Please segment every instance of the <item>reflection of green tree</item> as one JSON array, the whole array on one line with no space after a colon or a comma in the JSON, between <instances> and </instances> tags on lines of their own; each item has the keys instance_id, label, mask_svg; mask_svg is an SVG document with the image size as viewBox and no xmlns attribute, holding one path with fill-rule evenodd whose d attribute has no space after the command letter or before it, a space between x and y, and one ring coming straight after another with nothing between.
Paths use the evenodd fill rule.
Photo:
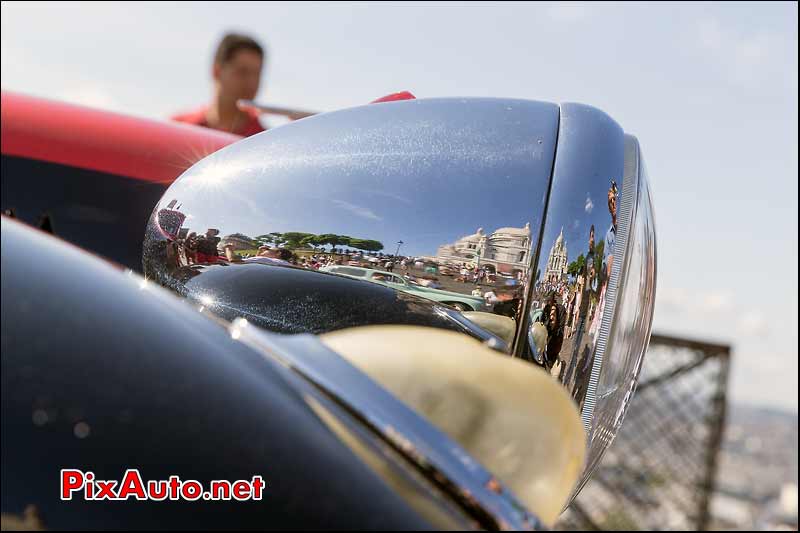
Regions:
<instances>
[{"instance_id":1,"label":"reflection of green tree","mask_svg":"<svg viewBox=\"0 0 800 533\"><path fill-rule=\"evenodd\" d=\"M338 242L340 236L335 234L322 234L317 236L317 243L321 246L329 245L332 248L336 246Z\"/></svg>"},{"instance_id":2,"label":"reflection of green tree","mask_svg":"<svg viewBox=\"0 0 800 533\"><path fill-rule=\"evenodd\" d=\"M272 232L274 233L265 234L257 236L255 239L260 245L267 245L271 244L277 246L282 245L285 241L282 233L276 232Z\"/></svg>"},{"instance_id":3,"label":"reflection of green tree","mask_svg":"<svg viewBox=\"0 0 800 533\"><path fill-rule=\"evenodd\" d=\"M596 273L600 274L602 268L604 257L604 240L600 240L595 246L594 251L595 252L594 259L594 264Z\"/></svg>"},{"instance_id":4,"label":"reflection of green tree","mask_svg":"<svg viewBox=\"0 0 800 533\"><path fill-rule=\"evenodd\" d=\"M575 278L582 273L586 265L586 257L582 254L576 258L576 260L569 264L567 269L567 273Z\"/></svg>"},{"instance_id":5,"label":"reflection of green tree","mask_svg":"<svg viewBox=\"0 0 800 533\"><path fill-rule=\"evenodd\" d=\"M352 239L352 237L344 235L337 235L336 238L336 244L333 246L345 247L343 246L348 246L350 242Z\"/></svg>"},{"instance_id":6,"label":"reflection of green tree","mask_svg":"<svg viewBox=\"0 0 800 533\"><path fill-rule=\"evenodd\" d=\"M366 243L367 241L368 248L366 248L367 251L378 252L384 249L384 245L379 241L375 240L367 240Z\"/></svg>"},{"instance_id":7,"label":"reflection of green tree","mask_svg":"<svg viewBox=\"0 0 800 533\"><path fill-rule=\"evenodd\" d=\"M322 236L316 235L309 235L300 240L300 244L305 246L309 246L315 249L318 246L324 246L325 243L323 241Z\"/></svg>"},{"instance_id":8,"label":"reflection of green tree","mask_svg":"<svg viewBox=\"0 0 800 533\"><path fill-rule=\"evenodd\" d=\"M316 235L303 232L286 232L282 234L283 239L285 239L285 243L286 247L292 248L296 248L300 247L301 243L306 237L314 236Z\"/></svg>"},{"instance_id":9,"label":"reflection of green tree","mask_svg":"<svg viewBox=\"0 0 800 533\"><path fill-rule=\"evenodd\" d=\"M374 240L362 239L350 239L349 246L356 249L360 250L376 252L382 250L384 247L382 243L378 241Z\"/></svg>"},{"instance_id":10,"label":"reflection of green tree","mask_svg":"<svg viewBox=\"0 0 800 533\"><path fill-rule=\"evenodd\" d=\"M333 246L332 250L336 251L337 247L341 247L350 246L353 239L352 237L345 235L337 235L333 234L329 239L329 243Z\"/></svg>"},{"instance_id":11,"label":"reflection of green tree","mask_svg":"<svg viewBox=\"0 0 800 533\"><path fill-rule=\"evenodd\" d=\"M254 239L261 245L273 244L274 246L284 245L288 248L310 247L314 248L318 247L331 246L331 250L335 251L337 247L348 246L352 248L365 251L376 252L383 250L384 246L380 241L369 239L354 238L346 235L328 234L315 234L303 232L287 232L283 233L273 232L272 233L260 235Z\"/></svg>"}]
</instances>

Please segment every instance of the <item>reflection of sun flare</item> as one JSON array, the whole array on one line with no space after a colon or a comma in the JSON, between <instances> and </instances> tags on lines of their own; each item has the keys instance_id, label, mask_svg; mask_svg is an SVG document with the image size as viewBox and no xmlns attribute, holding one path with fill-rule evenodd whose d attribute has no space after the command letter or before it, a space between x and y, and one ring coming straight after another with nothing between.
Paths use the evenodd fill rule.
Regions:
<instances>
[{"instance_id":1,"label":"reflection of sun flare","mask_svg":"<svg viewBox=\"0 0 800 533\"><path fill-rule=\"evenodd\" d=\"M196 169L190 176L192 186L199 188L219 188L230 178L239 174L244 169L241 165L231 161L227 161L222 158L214 158L214 159Z\"/></svg>"},{"instance_id":2,"label":"reflection of sun flare","mask_svg":"<svg viewBox=\"0 0 800 533\"><path fill-rule=\"evenodd\" d=\"M201 297L200 296L200 300L204 305L205 306L211 306L214 302L213 298L209 296L205 295Z\"/></svg>"}]
</instances>

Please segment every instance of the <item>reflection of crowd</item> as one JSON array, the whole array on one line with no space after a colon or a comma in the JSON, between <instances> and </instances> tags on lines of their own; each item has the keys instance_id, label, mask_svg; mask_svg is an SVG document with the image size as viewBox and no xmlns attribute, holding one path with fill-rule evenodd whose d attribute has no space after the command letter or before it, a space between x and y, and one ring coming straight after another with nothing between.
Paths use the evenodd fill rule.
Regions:
<instances>
[{"instance_id":1,"label":"reflection of crowd","mask_svg":"<svg viewBox=\"0 0 800 533\"><path fill-rule=\"evenodd\" d=\"M167 255L169 263L177 267L195 265L216 263L224 259L224 255L220 254L218 249L220 241L219 230L210 228L205 233L198 236L196 232L188 232L182 236L186 230L182 230L174 240L167 243Z\"/></svg>"},{"instance_id":2,"label":"reflection of crowd","mask_svg":"<svg viewBox=\"0 0 800 533\"><path fill-rule=\"evenodd\" d=\"M335 265L355 266L395 273L410 284L435 289L445 289L442 276L447 276L456 284L469 285L463 289L451 287L447 289L482 298L493 312L519 321L523 309L525 278L520 272L515 276L499 274L484 266L439 264L426 259L405 256L346 251L327 251L294 250L280 245L263 245L255 249L243 249L243 243L236 243L229 238L221 239L219 229L208 228L205 233L198 233L175 224L177 231L164 232L168 236L166 244L167 262L171 269L216 264L240 263L245 264L256 263L318 270ZM188 269L197 274L202 270Z\"/></svg>"},{"instance_id":3,"label":"reflection of crowd","mask_svg":"<svg viewBox=\"0 0 800 533\"><path fill-rule=\"evenodd\" d=\"M552 293L544 305L540 320L544 323L546 329L548 334L548 340L545 349L545 363L548 368L552 368L556 362L560 353L564 338L564 306L558 302L557 293Z\"/></svg>"},{"instance_id":4,"label":"reflection of crowd","mask_svg":"<svg viewBox=\"0 0 800 533\"><path fill-rule=\"evenodd\" d=\"M535 294L543 296L545 302L538 320L544 324L548 333L548 340L544 359L547 367L551 368L558 362L558 378L573 390L574 397L581 406L585 396L594 357L594 351L605 307L606 293L612 270L617 224L617 184L612 180L608 193L608 206L611 222L603 242L596 246L594 224L589 229L588 244L583 263L577 272L572 273L573 281L563 280L549 280L538 283L535 287ZM571 339L571 350L562 354L562 344L565 339Z\"/></svg>"}]
</instances>

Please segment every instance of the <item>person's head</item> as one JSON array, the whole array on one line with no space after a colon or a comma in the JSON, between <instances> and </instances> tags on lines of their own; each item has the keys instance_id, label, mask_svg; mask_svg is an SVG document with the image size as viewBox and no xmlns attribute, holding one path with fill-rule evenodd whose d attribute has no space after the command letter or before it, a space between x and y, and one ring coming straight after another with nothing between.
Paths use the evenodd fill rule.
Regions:
<instances>
[{"instance_id":1,"label":"person's head","mask_svg":"<svg viewBox=\"0 0 800 533\"><path fill-rule=\"evenodd\" d=\"M275 259L279 259L288 260L292 255L290 251L282 248L268 248L258 254L262 256Z\"/></svg>"},{"instance_id":2,"label":"person's head","mask_svg":"<svg viewBox=\"0 0 800 533\"><path fill-rule=\"evenodd\" d=\"M617 193L618 191L616 182L612 179L611 185L608 191L608 208L610 213L612 217L612 221L616 224L617 206Z\"/></svg>"},{"instance_id":3,"label":"person's head","mask_svg":"<svg viewBox=\"0 0 800 533\"><path fill-rule=\"evenodd\" d=\"M595 238L595 228L593 224L590 228L589 237L589 244L590 248L594 248Z\"/></svg>"},{"instance_id":4,"label":"person's head","mask_svg":"<svg viewBox=\"0 0 800 533\"><path fill-rule=\"evenodd\" d=\"M232 105L239 99L251 100L255 98L259 88L262 69L265 57L264 51L261 45L251 37L242 34L230 33L223 37L216 50L212 70L217 95Z\"/></svg>"},{"instance_id":5,"label":"person's head","mask_svg":"<svg viewBox=\"0 0 800 533\"><path fill-rule=\"evenodd\" d=\"M259 255L264 257L268 257L277 258L278 251L279 250L268 247L263 247L259 249Z\"/></svg>"},{"instance_id":6,"label":"person's head","mask_svg":"<svg viewBox=\"0 0 800 533\"><path fill-rule=\"evenodd\" d=\"M549 314L548 318L551 323L556 324L558 321L558 309L557 305L553 304L549 305Z\"/></svg>"}]
</instances>

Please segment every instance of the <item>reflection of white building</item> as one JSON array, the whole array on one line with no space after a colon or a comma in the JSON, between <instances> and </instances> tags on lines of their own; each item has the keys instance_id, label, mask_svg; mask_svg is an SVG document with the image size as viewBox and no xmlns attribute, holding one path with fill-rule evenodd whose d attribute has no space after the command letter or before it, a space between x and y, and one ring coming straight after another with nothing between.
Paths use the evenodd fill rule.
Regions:
<instances>
[{"instance_id":1,"label":"reflection of white building","mask_svg":"<svg viewBox=\"0 0 800 533\"><path fill-rule=\"evenodd\" d=\"M560 234L550 251L548 258L544 279L547 282L558 282L567 279L568 260L566 244L563 237L563 227Z\"/></svg>"},{"instance_id":2,"label":"reflection of white building","mask_svg":"<svg viewBox=\"0 0 800 533\"><path fill-rule=\"evenodd\" d=\"M232 245L235 250L241 250L258 248L259 243L253 239L240 233L237 233L228 235L221 238L219 245L220 250L224 249L225 246Z\"/></svg>"},{"instance_id":3,"label":"reflection of white building","mask_svg":"<svg viewBox=\"0 0 800 533\"><path fill-rule=\"evenodd\" d=\"M529 267L531 239L529 222L524 228L508 227L501 228L488 235L480 227L474 234L463 237L454 243L440 246L437 252L436 261L443 263L465 263L490 267L502 272L512 272L517 271L525 273Z\"/></svg>"}]
</instances>

